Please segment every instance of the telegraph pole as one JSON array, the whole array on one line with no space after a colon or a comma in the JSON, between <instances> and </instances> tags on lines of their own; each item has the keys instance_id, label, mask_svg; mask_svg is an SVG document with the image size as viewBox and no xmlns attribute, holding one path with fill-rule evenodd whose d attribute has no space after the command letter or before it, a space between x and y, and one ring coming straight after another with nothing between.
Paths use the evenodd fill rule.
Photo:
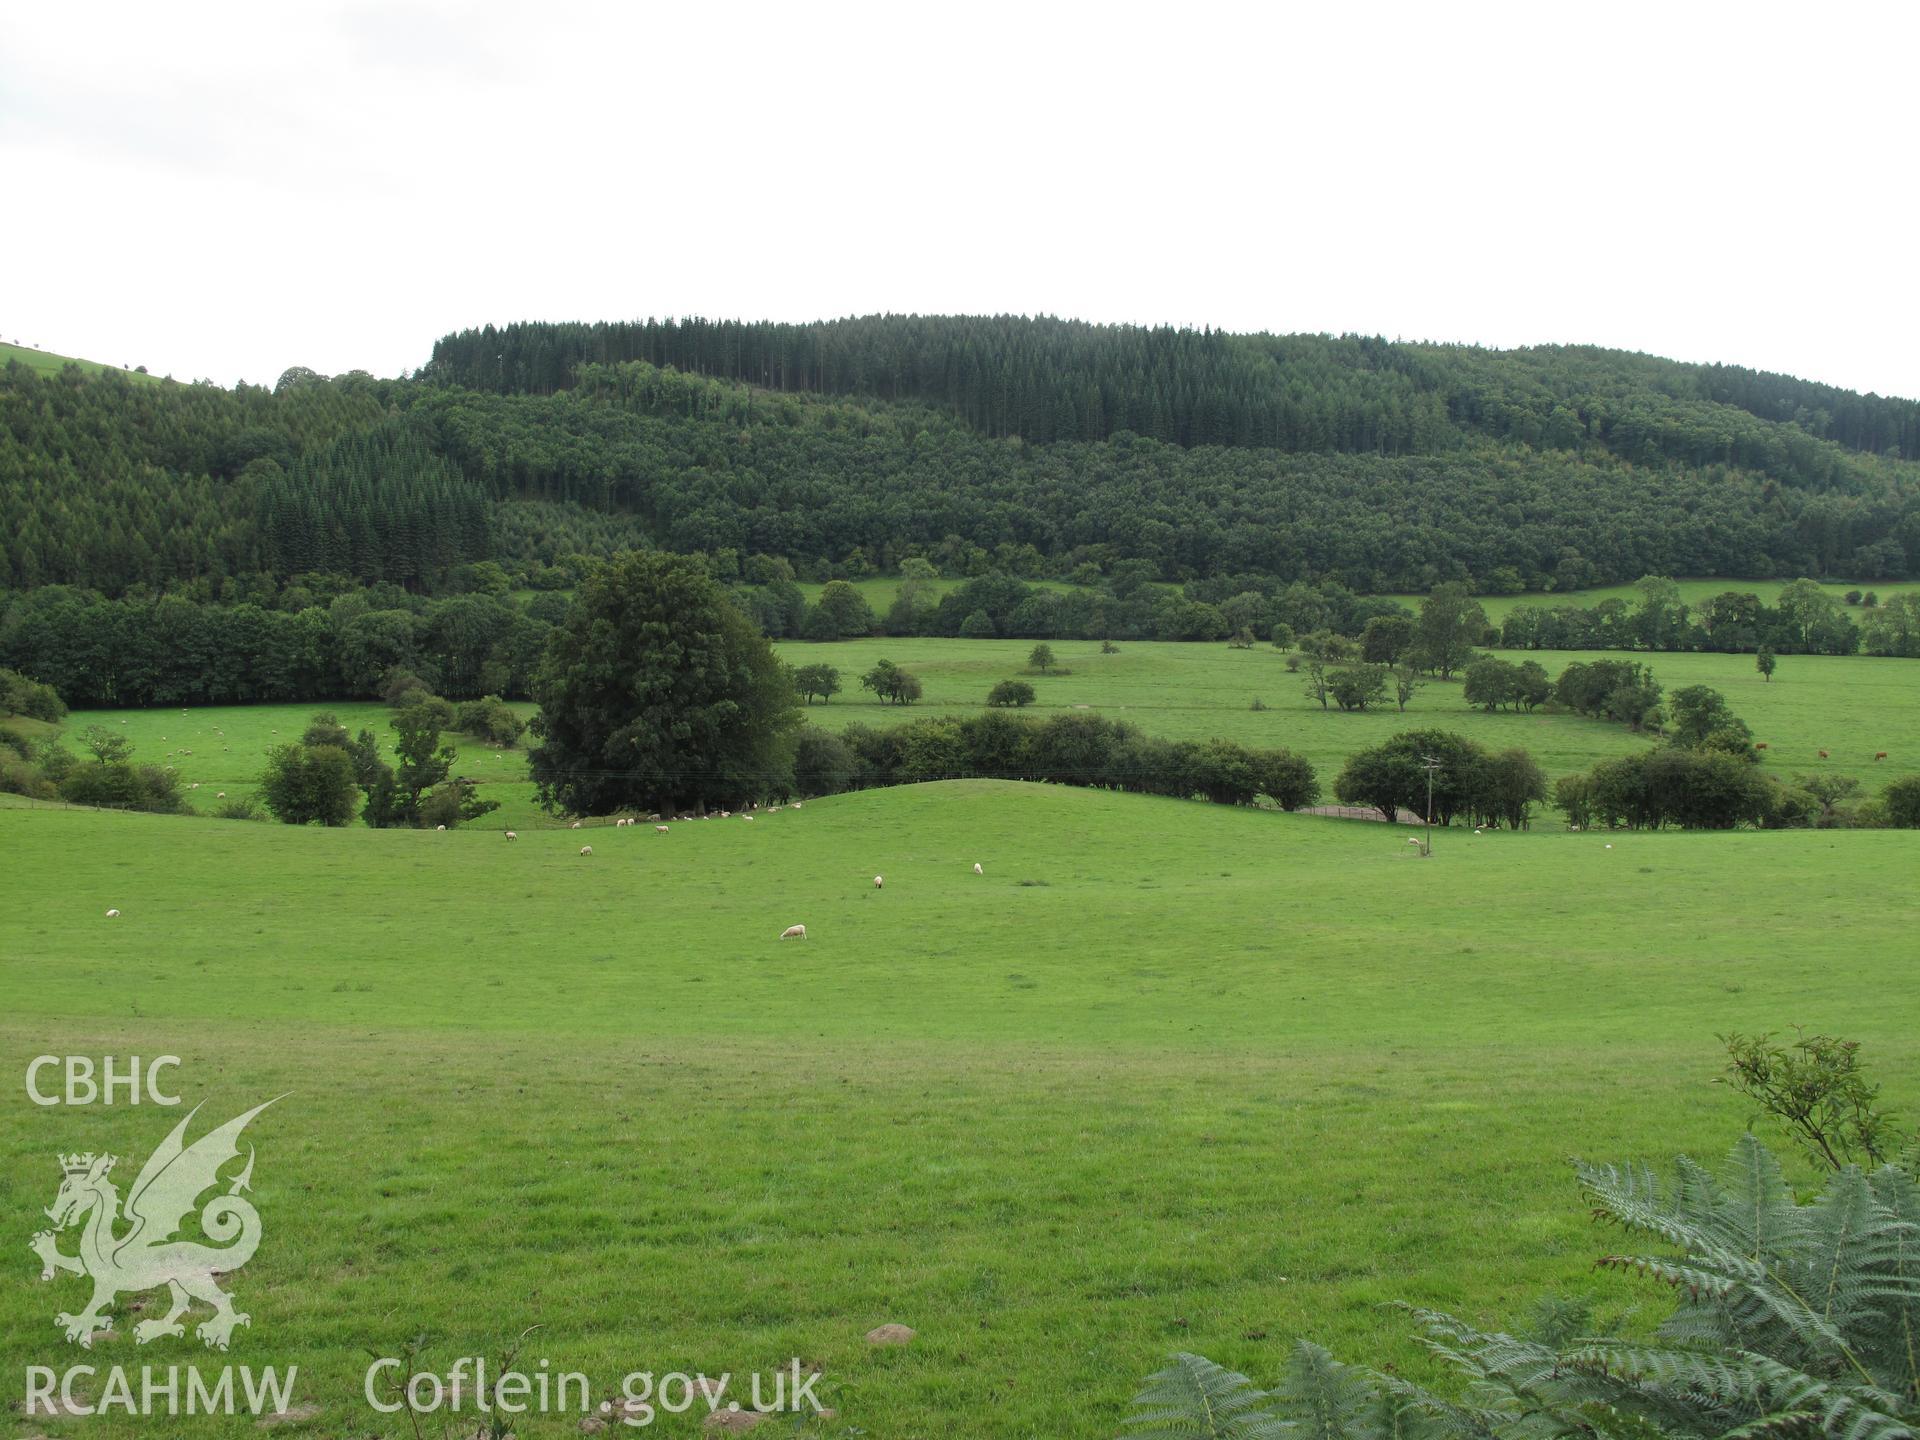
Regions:
<instances>
[{"instance_id":1,"label":"telegraph pole","mask_svg":"<svg viewBox=\"0 0 1920 1440\"><path fill-rule=\"evenodd\" d=\"M1427 776L1427 800L1424 837L1422 848L1422 857L1431 857L1431 841L1434 775L1441 766L1441 761L1436 757L1427 754L1420 759Z\"/></svg>"}]
</instances>

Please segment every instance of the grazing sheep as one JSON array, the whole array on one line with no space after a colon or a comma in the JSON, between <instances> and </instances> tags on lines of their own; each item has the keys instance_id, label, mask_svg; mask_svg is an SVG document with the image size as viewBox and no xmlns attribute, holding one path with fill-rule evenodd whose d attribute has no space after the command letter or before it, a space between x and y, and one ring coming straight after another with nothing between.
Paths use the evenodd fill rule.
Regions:
<instances>
[{"instance_id":1,"label":"grazing sheep","mask_svg":"<svg viewBox=\"0 0 1920 1440\"><path fill-rule=\"evenodd\" d=\"M1754 746L1755 750L1763 751L1769 749L1769 745L1768 742L1756 742Z\"/></svg>"},{"instance_id":2,"label":"grazing sheep","mask_svg":"<svg viewBox=\"0 0 1920 1440\"><path fill-rule=\"evenodd\" d=\"M1607 850L1611 850L1613 847L1611 843L1608 843L1603 847Z\"/></svg>"},{"instance_id":3,"label":"grazing sheep","mask_svg":"<svg viewBox=\"0 0 1920 1440\"><path fill-rule=\"evenodd\" d=\"M1411 838L1405 842L1410 845L1417 846L1421 843L1418 839Z\"/></svg>"},{"instance_id":4,"label":"grazing sheep","mask_svg":"<svg viewBox=\"0 0 1920 1440\"><path fill-rule=\"evenodd\" d=\"M216 796L217 799L227 799L226 792L218 792Z\"/></svg>"},{"instance_id":5,"label":"grazing sheep","mask_svg":"<svg viewBox=\"0 0 1920 1440\"><path fill-rule=\"evenodd\" d=\"M972 866L973 872L977 875L983 875L984 873L982 865L977 862Z\"/></svg>"},{"instance_id":6,"label":"grazing sheep","mask_svg":"<svg viewBox=\"0 0 1920 1440\"><path fill-rule=\"evenodd\" d=\"M780 937L782 939L807 939L807 932L804 924L796 924L783 931Z\"/></svg>"},{"instance_id":7,"label":"grazing sheep","mask_svg":"<svg viewBox=\"0 0 1920 1440\"><path fill-rule=\"evenodd\" d=\"M665 824L659 824L654 827L657 833L664 834L669 833L669 826Z\"/></svg>"},{"instance_id":8,"label":"grazing sheep","mask_svg":"<svg viewBox=\"0 0 1920 1440\"><path fill-rule=\"evenodd\" d=\"M579 854L584 857L590 856L594 853L591 844L581 847Z\"/></svg>"},{"instance_id":9,"label":"grazing sheep","mask_svg":"<svg viewBox=\"0 0 1920 1440\"><path fill-rule=\"evenodd\" d=\"M792 808L796 810L802 808L802 802L796 801L792 803L791 809Z\"/></svg>"},{"instance_id":10,"label":"grazing sheep","mask_svg":"<svg viewBox=\"0 0 1920 1440\"><path fill-rule=\"evenodd\" d=\"M446 828L445 824L436 825L436 832L444 832Z\"/></svg>"},{"instance_id":11,"label":"grazing sheep","mask_svg":"<svg viewBox=\"0 0 1920 1440\"><path fill-rule=\"evenodd\" d=\"M576 820L570 824L570 829L577 830L582 828L582 821Z\"/></svg>"},{"instance_id":12,"label":"grazing sheep","mask_svg":"<svg viewBox=\"0 0 1920 1440\"><path fill-rule=\"evenodd\" d=\"M876 874L873 878L874 887L877 889L883 888L884 883L884 879L882 875Z\"/></svg>"},{"instance_id":13,"label":"grazing sheep","mask_svg":"<svg viewBox=\"0 0 1920 1440\"><path fill-rule=\"evenodd\" d=\"M517 833L511 830L505 831L505 838L509 840L517 840Z\"/></svg>"},{"instance_id":14,"label":"grazing sheep","mask_svg":"<svg viewBox=\"0 0 1920 1440\"><path fill-rule=\"evenodd\" d=\"M111 908L106 911L106 918L118 918L121 912L116 908Z\"/></svg>"},{"instance_id":15,"label":"grazing sheep","mask_svg":"<svg viewBox=\"0 0 1920 1440\"><path fill-rule=\"evenodd\" d=\"M1825 759L1829 757L1829 752L1825 749L1819 749L1817 753L1820 759Z\"/></svg>"},{"instance_id":16,"label":"grazing sheep","mask_svg":"<svg viewBox=\"0 0 1920 1440\"><path fill-rule=\"evenodd\" d=\"M755 816L748 814L742 816L743 819L750 822L754 820Z\"/></svg>"},{"instance_id":17,"label":"grazing sheep","mask_svg":"<svg viewBox=\"0 0 1920 1440\"><path fill-rule=\"evenodd\" d=\"M1888 752L1881 751L1875 754L1874 758L1875 762L1883 761L1888 758Z\"/></svg>"}]
</instances>

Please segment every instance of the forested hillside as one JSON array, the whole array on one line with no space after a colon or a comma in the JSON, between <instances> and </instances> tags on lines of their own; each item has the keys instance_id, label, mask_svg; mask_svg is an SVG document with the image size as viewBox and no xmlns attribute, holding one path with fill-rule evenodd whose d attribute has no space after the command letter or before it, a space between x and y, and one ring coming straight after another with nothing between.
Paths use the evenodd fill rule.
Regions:
<instances>
[{"instance_id":1,"label":"forested hillside","mask_svg":"<svg viewBox=\"0 0 1920 1440\"><path fill-rule=\"evenodd\" d=\"M1808 483L1825 483L1847 469L1843 458L1803 441L1818 438L1849 450L1920 459L1920 401L1880 398L1737 367L1687 364L1589 347L1546 347L1507 352L1356 337L1247 335L1023 318L878 315L804 325L700 320L586 324L524 324L460 332L438 342L426 374L453 384L502 392L548 394L571 385L579 365L645 361L774 390L920 400L946 409L983 434L1047 441L1106 439L1122 430L1179 444L1393 455L1432 452L1476 434L1562 449L1606 448L1629 460L1736 464Z\"/></svg>"},{"instance_id":2,"label":"forested hillside","mask_svg":"<svg viewBox=\"0 0 1920 1440\"><path fill-rule=\"evenodd\" d=\"M112 372L0 370L0 587L73 584L115 595L188 590L216 598L298 575L330 575L442 594L461 567L495 560L516 585L550 585L554 566L633 545L789 560L804 579L864 574L922 555L950 574L1066 575L1141 560L1166 581L1250 574L1335 581L1357 591L1423 590L1444 579L1504 590L1577 587L1656 574L1904 578L1920 571L1920 407L1772 376L1583 348L1498 352L1352 338L1247 336L1008 319L880 317L812 326L669 323L491 328L442 339L421 375L391 380L289 371L274 388L182 385Z\"/></svg>"}]
</instances>

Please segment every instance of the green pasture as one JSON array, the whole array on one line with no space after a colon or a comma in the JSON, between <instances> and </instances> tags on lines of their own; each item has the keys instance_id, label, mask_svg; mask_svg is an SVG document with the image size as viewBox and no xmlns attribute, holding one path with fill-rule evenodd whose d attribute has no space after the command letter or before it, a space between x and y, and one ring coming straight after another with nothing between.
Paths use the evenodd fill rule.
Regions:
<instances>
[{"instance_id":1,"label":"green pasture","mask_svg":"<svg viewBox=\"0 0 1920 1440\"><path fill-rule=\"evenodd\" d=\"M32 370L45 374L56 374L68 365L77 365L88 371L118 370L142 381L157 381L157 377L141 372L88 360L65 356L30 347L0 342L0 369L15 360Z\"/></svg>"},{"instance_id":2,"label":"green pasture","mask_svg":"<svg viewBox=\"0 0 1920 1440\"><path fill-rule=\"evenodd\" d=\"M879 726L926 714L957 714L978 710L995 681L1016 676L1032 683L1038 696L1029 714L1084 707L1135 723L1146 732L1181 739L1229 738L1251 745L1288 747L1312 760L1327 789L1349 755L1405 729L1435 727L1459 731L1492 748L1525 747L1553 777L1646 746L1650 740L1609 722L1553 711L1487 713L1466 704L1460 682L1430 681L1401 713L1392 706L1357 714L1322 709L1272 646L1237 651L1221 643L1125 642L1110 656L1092 641L1049 641L1063 673L1041 675L1027 670L1032 641L889 638L826 644L781 642L779 652L790 664L831 663L841 670L844 693L808 709L809 722L835 728L856 721ZM1836 772L1857 775L1868 793L1894 778L1920 772L1920 663L1862 657L1783 657L1772 683L1763 682L1750 655L1498 652L1508 660L1538 659L1555 678L1572 661L1607 657L1643 660L1670 691L1698 683L1720 689L1768 748L1765 765L1778 774ZM926 698L909 708L880 705L857 679L884 656L922 679Z\"/></svg>"},{"instance_id":3,"label":"green pasture","mask_svg":"<svg viewBox=\"0 0 1920 1440\"><path fill-rule=\"evenodd\" d=\"M292 705L212 706L165 710L74 711L67 719L63 732L70 749L84 754L80 738L87 726L100 725L132 741L135 762L176 766L185 800L198 812L209 815L218 805L221 791L230 799L255 794L270 749L299 739L312 715L329 710L353 733L370 728L392 755L392 708L373 701L332 701ZM495 828L555 823L536 808L523 746L503 749L468 736L449 733L442 738L458 752L452 774L475 779L485 797L499 801L502 807L480 823ZM534 706L516 705L521 714L532 714Z\"/></svg>"},{"instance_id":4,"label":"green pasture","mask_svg":"<svg viewBox=\"0 0 1920 1440\"><path fill-rule=\"evenodd\" d=\"M1617 1239L1590 1226L1565 1158L1719 1154L1747 1117L1714 1077L1718 1031L1804 1024L1861 1038L1894 1106L1914 1111L1920 1008L1910 969L1920 835L1901 832L1442 836L1427 861L1387 828L1045 786L960 782L840 797L744 819L596 832L590 858L568 832L322 830L0 805L0 1073L42 1054L182 1056L176 1088L209 1126L282 1093L250 1131L264 1243L226 1283L253 1320L223 1358L189 1340L133 1345L131 1300L90 1355L62 1341L52 1315L85 1302L75 1276L42 1285L26 1245L59 1184L58 1151L112 1151L133 1169L183 1113L142 1107L35 1109L15 1086L0 1136L0 1209L16 1242L0 1305L6 1373L34 1365L298 1364L310 1436L411 1434L359 1399L367 1358L424 1331L440 1367L538 1327L521 1360L589 1373L598 1399L631 1370L769 1371L794 1357L823 1369L831 1435L1109 1437L1139 1377L1180 1348L1271 1377L1295 1335L1416 1374L1432 1373L1389 1301L1405 1297L1498 1325L1546 1289L1598 1292L1605 1314L1646 1325L1664 1303L1655 1287L1592 1272ZM146 1437L149 1422L36 1420L23 1434ZM920 1332L909 1347L874 1350L861 1337L886 1321ZM240 1420L168 1424L168 1435L257 1435ZM573 1415L516 1423L520 1437L577 1435ZM687 1416L645 1433L698 1434Z\"/></svg>"}]
</instances>

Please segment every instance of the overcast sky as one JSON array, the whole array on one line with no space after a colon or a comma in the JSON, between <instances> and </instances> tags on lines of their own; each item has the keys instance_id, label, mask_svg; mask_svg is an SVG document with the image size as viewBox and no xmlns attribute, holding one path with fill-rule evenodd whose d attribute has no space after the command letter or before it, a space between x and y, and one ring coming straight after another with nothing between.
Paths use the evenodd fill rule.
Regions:
<instances>
[{"instance_id":1,"label":"overcast sky","mask_svg":"<svg viewBox=\"0 0 1920 1440\"><path fill-rule=\"evenodd\" d=\"M1920 397L1915 89L1920 7L1715 5L1159 4L611 4L142 4L15 4L0 12L0 338L188 378L271 382L286 365L395 374L421 365L441 332L491 321L693 315L799 320L878 311L1047 313L1097 320L1520 344L1586 342L1778 370L1852 387Z\"/></svg>"}]
</instances>

